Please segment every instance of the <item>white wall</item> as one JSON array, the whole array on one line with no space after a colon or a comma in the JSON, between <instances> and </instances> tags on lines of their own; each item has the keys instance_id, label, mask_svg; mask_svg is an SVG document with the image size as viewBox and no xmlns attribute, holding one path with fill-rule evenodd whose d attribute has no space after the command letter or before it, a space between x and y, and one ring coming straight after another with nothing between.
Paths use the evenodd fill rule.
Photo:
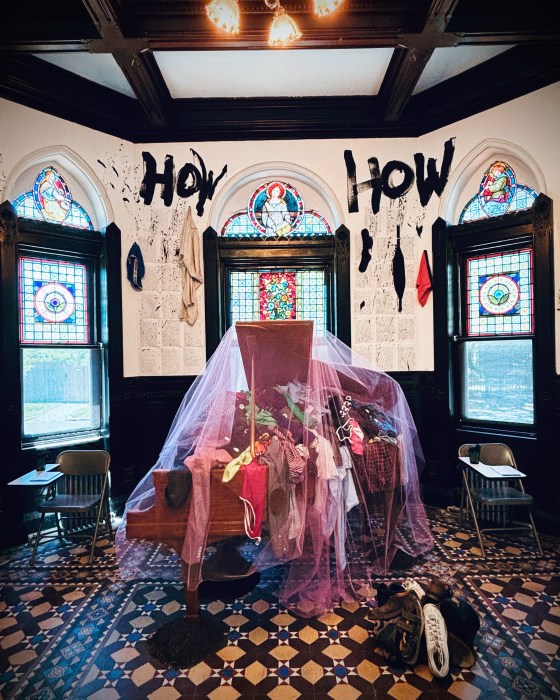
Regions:
<instances>
[{"instance_id":1,"label":"white wall","mask_svg":"<svg viewBox=\"0 0 560 700\"><path fill-rule=\"evenodd\" d=\"M560 202L560 130L560 83L417 139L373 139L191 143L135 145L0 99L0 188L3 200L15 196L14 183L28 154L62 144L89 165L91 179L102 185L105 207L122 231L124 358L125 375L197 374L204 365L204 287L199 289L199 319L192 327L178 320L180 277L176 253L187 208L190 204L200 236L220 208L223 223L231 212L221 206L220 193L244 173L262 163L290 164L324 183L336 201L333 210L342 220L329 222L334 226L343 223L350 229L352 246L351 279L352 336L354 348L384 370L433 370L432 295L423 309L416 301L415 281L423 248L431 252L431 227L438 215L450 220L478 187L478 176L468 182L468 196L457 198L457 183L464 184L466 162L497 143L532 158L534 167L518 172L519 181L543 191L556 202ZM449 181L441 199L434 194L425 209L420 205L415 185L403 199L394 202L383 197L379 214L371 215L369 191L359 195L359 213L348 214L344 149L352 150L359 182L369 179L368 158L377 157L382 168L389 160L400 160L414 168L414 153L420 152L442 164L444 141L454 137L455 153ZM166 154L172 154L177 172L185 162L195 163L190 149L197 151L216 177L227 163L228 174L218 185L212 202L207 201L201 218L196 215L197 196L181 200L175 193L171 207L163 206L157 185L153 203L147 207L138 195L143 173L142 150L153 154L161 172ZM397 224L400 224L407 279L402 312L398 313L391 271ZM139 242L146 266L142 292L134 291L126 280L126 254L133 241ZM559 208L555 210L556 367L560 365L560 246L557 239ZM361 249L361 228L367 227L375 240L367 273L358 272Z\"/></svg>"}]
</instances>

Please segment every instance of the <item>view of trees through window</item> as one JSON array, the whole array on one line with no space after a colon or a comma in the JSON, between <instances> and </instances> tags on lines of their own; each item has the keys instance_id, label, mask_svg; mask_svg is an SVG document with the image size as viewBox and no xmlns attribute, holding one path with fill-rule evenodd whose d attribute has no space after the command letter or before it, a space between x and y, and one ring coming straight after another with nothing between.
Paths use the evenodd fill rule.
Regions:
<instances>
[{"instance_id":1,"label":"view of trees through window","mask_svg":"<svg viewBox=\"0 0 560 700\"><path fill-rule=\"evenodd\" d=\"M23 411L23 433L25 438L80 431L99 430L101 425L100 351L96 348L46 348L26 347L21 349L22 357Z\"/></svg>"}]
</instances>

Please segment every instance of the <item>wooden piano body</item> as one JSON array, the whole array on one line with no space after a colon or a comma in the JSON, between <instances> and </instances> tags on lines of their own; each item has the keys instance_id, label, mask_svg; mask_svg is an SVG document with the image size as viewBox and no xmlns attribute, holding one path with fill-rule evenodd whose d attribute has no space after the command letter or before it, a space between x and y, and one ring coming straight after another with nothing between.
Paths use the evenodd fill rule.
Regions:
<instances>
[{"instance_id":1,"label":"wooden piano body","mask_svg":"<svg viewBox=\"0 0 560 700\"><path fill-rule=\"evenodd\" d=\"M172 507L165 496L170 470L166 469L153 469L153 476L155 493L153 506L145 510L130 510L127 514L126 530L127 538L135 538L158 542L167 545L180 554L187 529L188 520L191 509L196 508L191 493L184 504L178 508ZM222 481L224 466L216 466L211 469L210 480L210 512L207 545L224 540L225 556L229 550L233 554L234 548L232 544L228 547L227 539L236 536L245 536L244 515L244 506L239 497L240 480L235 478L226 483ZM187 608L187 618L198 619L199 610L198 599L198 588L188 587L186 564L182 562L183 581ZM228 576L220 580L229 580L249 575L253 572L248 563L245 571L238 576ZM210 579L202 568L202 578Z\"/></svg>"},{"instance_id":2,"label":"wooden piano body","mask_svg":"<svg viewBox=\"0 0 560 700\"><path fill-rule=\"evenodd\" d=\"M248 385L259 403L259 391L295 380L307 383L310 363L313 331L313 321L284 321L237 322L236 327L239 346ZM155 501L148 510L128 510L126 529L127 538L138 538L161 542L181 553L191 514L195 512L196 504L191 496L180 508L174 508L169 505L165 494L170 470L154 469L153 474L155 493ZM245 536L244 505L240 499L241 479L235 477L225 484L222 480L224 467L217 466L211 469L210 510L207 544L218 542L223 543L220 555L239 561L240 556L230 539L228 548L228 537ZM187 618L198 619L198 588L193 583L193 576L187 577L187 565L182 561L183 579L187 609ZM251 414L251 445L255 444L254 403ZM209 580L203 564L200 576L195 580ZM241 578L233 573L223 580ZM248 566L244 576L250 575L254 570ZM266 505L263 520L266 520Z\"/></svg>"}]
</instances>

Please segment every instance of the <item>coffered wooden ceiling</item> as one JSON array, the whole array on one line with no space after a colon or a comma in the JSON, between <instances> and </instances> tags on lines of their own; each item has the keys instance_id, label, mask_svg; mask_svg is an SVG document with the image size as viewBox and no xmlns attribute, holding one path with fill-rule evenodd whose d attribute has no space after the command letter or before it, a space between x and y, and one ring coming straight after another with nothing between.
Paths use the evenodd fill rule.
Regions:
<instances>
[{"instance_id":1,"label":"coffered wooden ceiling","mask_svg":"<svg viewBox=\"0 0 560 700\"><path fill-rule=\"evenodd\" d=\"M206 16L204 0L13 0L3 6L0 45L0 96L134 142L309 138L382 137L418 136L560 80L560 33L554 0L534 0L530 2L489 3L478 0L347 0L337 12L324 19L313 15L312 0L282 0L282 4L299 25L303 36L289 49L271 49L266 42L272 14L262 0L239 0L242 26L236 37L219 32Z\"/></svg>"}]
</instances>

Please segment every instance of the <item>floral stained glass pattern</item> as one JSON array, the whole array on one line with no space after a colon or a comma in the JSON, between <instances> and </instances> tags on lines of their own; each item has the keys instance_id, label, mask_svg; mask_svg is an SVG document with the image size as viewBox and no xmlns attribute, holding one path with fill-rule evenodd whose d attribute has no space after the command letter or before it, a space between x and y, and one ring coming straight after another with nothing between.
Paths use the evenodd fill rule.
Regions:
<instances>
[{"instance_id":1,"label":"floral stained glass pattern","mask_svg":"<svg viewBox=\"0 0 560 700\"><path fill-rule=\"evenodd\" d=\"M63 261L22 257L20 261L19 282L20 314L20 341L25 344L78 343L89 343L87 289L87 271L85 265Z\"/></svg>"},{"instance_id":2,"label":"floral stained glass pattern","mask_svg":"<svg viewBox=\"0 0 560 700\"><path fill-rule=\"evenodd\" d=\"M530 208L537 197L537 193L530 187L518 184L515 173L509 165L502 161L495 161L484 173L479 187L479 191L467 204L461 213L459 220L460 224L502 215L506 213Z\"/></svg>"},{"instance_id":3,"label":"floral stained glass pattern","mask_svg":"<svg viewBox=\"0 0 560 700\"><path fill-rule=\"evenodd\" d=\"M39 220L71 226L78 228L93 230L93 224L90 217L83 207L73 199L67 183L60 173L51 165L39 172L34 182L32 190L21 195L14 199L12 203L17 215L21 217Z\"/></svg>"},{"instance_id":4,"label":"floral stained glass pattern","mask_svg":"<svg viewBox=\"0 0 560 700\"><path fill-rule=\"evenodd\" d=\"M467 263L467 331L468 336L487 335L509 335L528 334L533 332L533 294L532 271L532 253L530 248L501 254L468 258Z\"/></svg>"},{"instance_id":5,"label":"floral stained glass pattern","mask_svg":"<svg viewBox=\"0 0 560 700\"><path fill-rule=\"evenodd\" d=\"M275 273L264 273L260 275L259 305L260 309L260 320L283 320L296 318L295 297L295 289L296 281L294 272L287 272Z\"/></svg>"},{"instance_id":6,"label":"floral stained glass pattern","mask_svg":"<svg viewBox=\"0 0 560 700\"><path fill-rule=\"evenodd\" d=\"M323 334L327 328L327 294L324 269L287 270L265 270L229 271L229 318L230 324L240 321L261 320L271 318L283 319L289 318L314 320L315 333Z\"/></svg>"}]
</instances>

